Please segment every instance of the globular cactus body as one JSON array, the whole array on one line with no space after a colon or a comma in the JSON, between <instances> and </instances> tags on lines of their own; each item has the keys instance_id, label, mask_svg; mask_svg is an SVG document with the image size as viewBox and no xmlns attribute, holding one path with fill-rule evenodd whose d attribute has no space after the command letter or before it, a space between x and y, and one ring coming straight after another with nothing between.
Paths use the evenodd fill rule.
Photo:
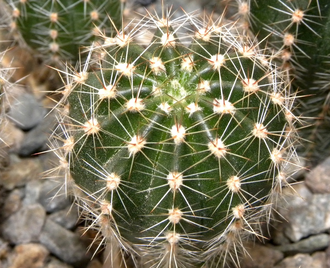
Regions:
<instances>
[{"instance_id":1,"label":"globular cactus body","mask_svg":"<svg viewBox=\"0 0 330 268\"><path fill-rule=\"evenodd\" d=\"M247 38L242 38L235 23L220 21L201 21L191 14L177 20L172 21L166 17L152 16L137 23L129 33L125 29L113 38L105 38L104 46L91 46L90 53L101 55L100 61L93 64L94 71L89 73L85 71L64 74L69 82L65 90L63 102L69 101L69 110L65 109L63 125L67 131L62 149L61 162L73 184L75 189L79 188L84 194L80 195L86 209L95 216L94 224L98 225L114 250L135 252L139 256L135 263L147 267L214 267L231 260L237 265L240 251L244 251L243 242L250 234L258 235L261 223L267 219L270 208L281 188L299 167L289 172L288 166L296 161L294 146L296 139L294 127L296 119L291 110L294 98L290 91L290 85L283 74L272 61L272 55ZM141 43L142 29L153 29L154 35L150 42ZM188 26L194 29L184 33L179 32Z\"/></svg>"}]
</instances>

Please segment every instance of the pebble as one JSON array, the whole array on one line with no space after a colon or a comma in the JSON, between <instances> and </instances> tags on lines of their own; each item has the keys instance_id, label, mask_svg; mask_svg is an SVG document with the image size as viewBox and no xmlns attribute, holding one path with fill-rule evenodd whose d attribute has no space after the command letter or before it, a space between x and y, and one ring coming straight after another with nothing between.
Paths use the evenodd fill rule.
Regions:
<instances>
[{"instance_id":1,"label":"pebble","mask_svg":"<svg viewBox=\"0 0 330 268\"><path fill-rule=\"evenodd\" d=\"M319 253L314 253L312 256L307 254L303 254L301 253L294 256L285 258L285 259L275 266L273 267L276 268L326 268L325 263L326 260L324 252L317 252Z\"/></svg>"},{"instance_id":2,"label":"pebble","mask_svg":"<svg viewBox=\"0 0 330 268\"><path fill-rule=\"evenodd\" d=\"M45 224L41 232L39 237L39 241L53 254L63 261L69 264L75 265L82 265L87 263L87 261L91 256L87 252L87 245L82 244L82 239L76 234L64 228L58 224L47 218Z\"/></svg>"},{"instance_id":3,"label":"pebble","mask_svg":"<svg viewBox=\"0 0 330 268\"><path fill-rule=\"evenodd\" d=\"M22 200L24 196L24 190L22 189L14 189L14 190L10 192L6 199L2 209L2 217L4 218L8 218L8 217L16 212L21 208L22 204Z\"/></svg>"},{"instance_id":4,"label":"pebble","mask_svg":"<svg viewBox=\"0 0 330 268\"><path fill-rule=\"evenodd\" d=\"M249 255L244 257L244 258L241 262L241 268L269 268L274 266L275 264L283 259L283 254L282 252L278 250L273 248L267 247L258 243L248 243L246 246Z\"/></svg>"},{"instance_id":5,"label":"pebble","mask_svg":"<svg viewBox=\"0 0 330 268\"><path fill-rule=\"evenodd\" d=\"M275 223L275 231L273 235L273 240L280 244L286 243L286 241L282 239L283 235L292 242L296 242L308 236L325 232L326 230L330 228L330 194L311 194L304 183L292 187L291 191L296 194L287 195L284 200L279 201L278 213L282 216L280 217L281 223ZM282 226L276 231L278 225Z\"/></svg>"},{"instance_id":6,"label":"pebble","mask_svg":"<svg viewBox=\"0 0 330 268\"><path fill-rule=\"evenodd\" d=\"M24 159L19 159L16 163L12 163L9 167L2 172L1 177L0 184L3 185L6 190L12 190L16 187L25 186L26 183L33 180L39 179L42 171L39 161L37 159L29 158Z\"/></svg>"},{"instance_id":7,"label":"pebble","mask_svg":"<svg viewBox=\"0 0 330 268\"><path fill-rule=\"evenodd\" d=\"M31 181L27 183L26 188L25 197L23 201L24 204L28 204L39 203L43 206L47 213L52 213L66 208L72 205L72 201L65 194L65 190L62 183L55 180L40 179L38 180Z\"/></svg>"},{"instance_id":8,"label":"pebble","mask_svg":"<svg viewBox=\"0 0 330 268\"><path fill-rule=\"evenodd\" d=\"M327 255L324 251L320 251L318 252L314 252L316 253L312 254L313 259L313 263L314 267L312 268L329 268L328 264L327 266L327 261L330 261L327 259Z\"/></svg>"},{"instance_id":9,"label":"pebble","mask_svg":"<svg viewBox=\"0 0 330 268\"><path fill-rule=\"evenodd\" d=\"M23 204L27 205L32 204L38 203L38 200L40 196L41 189L43 182L44 181L39 179L37 180L30 181L26 184L25 189L25 196L23 200Z\"/></svg>"},{"instance_id":10,"label":"pebble","mask_svg":"<svg viewBox=\"0 0 330 268\"><path fill-rule=\"evenodd\" d=\"M41 185L40 194L38 200L39 203L42 204L47 212L50 213L61 210L71 205L72 203L69 198L66 197L65 192L65 187L63 186L63 182L59 182L54 180L43 180L42 184Z\"/></svg>"},{"instance_id":11,"label":"pebble","mask_svg":"<svg viewBox=\"0 0 330 268\"><path fill-rule=\"evenodd\" d=\"M3 237L12 243L16 245L24 243L37 242L45 221L46 215L44 208L39 204L32 204L27 206L23 206L15 213L10 216L3 224L2 229L2 233Z\"/></svg>"},{"instance_id":12,"label":"pebble","mask_svg":"<svg viewBox=\"0 0 330 268\"><path fill-rule=\"evenodd\" d=\"M53 113L46 116L48 117L43 119L38 125L28 132L26 133L24 138L20 145L19 149L18 150L18 154L22 156L29 156L35 153L36 153L48 150L47 144L48 142L49 137L52 132L52 130L57 121Z\"/></svg>"},{"instance_id":13,"label":"pebble","mask_svg":"<svg viewBox=\"0 0 330 268\"><path fill-rule=\"evenodd\" d=\"M48 250L43 246L39 244L30 243L28 244L23 244L16 246L14 250L15 254L12 263L9 267L10 268L44 268L46 260L49 254Z\"/></svg>"},{"instance_id":14,"label":"pebble","mask_svg":"<svg viewBox=\"0 0 330 268\"><path fill-rule=\"evenodd\" d=\"M322 163L315 167L312 171L308 173L305 179L306 186L312 191L310 192L322 194L329 193L330 195L330 175L329 177L330 171L330 157L327 157Z\"/></svg>"},{"instance_id":15,"label":"pebble","mask_svg":"<svg viewBox=\"0 0 330 268\"><path fill-rule=\"evenodd\" d=\"M329 246L330 238L328 234L318 234L299 241L295 243L286 244L279 246L273 248L276 249L288 255L288 254L291 255L299 253L312 253L316 251L325 249Z\"/></svg>"},{"instance_id":16,"label":"pebble","mask_svg":"<svg viewBox=\"0 0 330 268\"><path fill-rule=\"evenodd\" d=\"M327 258L326 253L322 251L323 252L315 252L315 253L311 255L313 259L313 261L312 268L329 268L329 266L327 266Z\"/></svg>"},{"instance_id":17,"label":"pebble","mask_svg":"<svg viewBox=\"0 0 330 268\"><path fill-rule=\"evenodd\" d=\"M25 134L21 129L17 128L13 122L6 118L2 121L1 121L0 140L4 143L0 146L5 147L8 149L12 152L17 152L19 149L24 139L25 135Z\"/></svg>"},{"instance_id":18,"label":"pebble","mask_svg":"<svg viewBox=\"0 0 330 268\"><path fill-rule=\"evenodd\" d=\"M24 94L17 96L16 100L12 105L10 110L7 115L10 120L12 120L17 127L25 131L30 130L39 123L40 123L46 114L46 110L38 101L32 94L26 92Z\"/></svg>"},{"instance_id":19,"label":"pebble","mask_svg":"<svg viewBox=\"0 0 330 268\"><path fill-rule=\"evenodd\" d=\"M71 206L59 211L52 213L48 218L54 222L67 229L73 229L77 224L79 217L79 213L77 207L71 205Z\"/></svg>"}]
</instances>

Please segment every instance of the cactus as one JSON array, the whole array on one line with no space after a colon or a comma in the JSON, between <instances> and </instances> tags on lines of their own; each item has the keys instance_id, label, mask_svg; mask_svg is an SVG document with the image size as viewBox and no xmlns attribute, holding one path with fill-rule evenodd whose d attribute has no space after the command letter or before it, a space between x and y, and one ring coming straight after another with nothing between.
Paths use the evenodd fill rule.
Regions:
<instances>
[{"instance_id":1,"label":"cactus","mask_svg":"<svg viewBox=\"0 0 330 268\"><path fill-rule=\"evenodd\" d=\"M112 268L128 264L128 258L135 267L211 267L225 266L228 262L238 266L240 255L245 253L244 241L251 236L263 238L260 229L262 223L268 221L272 205L281 192L281 187L288 185L288 179L300 168L295 149L298 138L295 129L297 118L292 112L295 96L285 72L277 65L272 53L263 42L242 33L241 24L221 18L215 21L208 19L202 20L192 13L171 21L171 15L164 12L161 17L149 14L146 18L119 31L115 37L103 35L104 41L103 45L93 44L89 49L89 55L78 70L69 67L61 71L64 86L60 91L64 96L56 107L62 107L59 126L60 132L54 131L53 149L58 156L60 165L52 171L64 172L67 188L72 190L91 222L90 228L95 228L102 234ZM98 55L99 60L90 68L93 55ZM154 36L147 42L145 35L151 32Z\"/></svg>"},{"instance_id":2,"label":"cactus","mask_svg":"<svg viewBox=\"0 0 330 268\"><path fill-rule=\"evenodd\" d=\"M120 26L121 12L121 4L119 0L94 1L76 0L59 1L51 0L46 0L42 1L36 0L20 1L6 0L12 17L9 27L18 41L22 43L26 42L29 46L38 51L46 62L51 63L59 63L62 61L72 61L74 62L78 60L79 50L82 46L88 45L99 35L105 31L106 34L114 34L115 28ZM111 15L111 21L107 17Z\"/></svg>"},{"instance_id":3,"label":"cactus","mask_svg":"<svg viewBox=\"0 0 330 268\"><path fill-rule=\"evenodd\" d=\"M278 61L282 68L288 72L289 78L293 80L294 86L300 89L298 112L306 123L300 132L300 136L306 140L304 147L299 149L300 153L305 156L309 166L313 166L322 160L330 154L329 133L330 128L329 119L329 87L328 64L327 58L330 52L329 39L329 29L330 8L327 0L298 0L294 1L272 0L270 1L251 1L250 16L250 24L252 31L260 36L259 38L266 38L268 43L273 49Z\"/></svg>"}]
</instances>

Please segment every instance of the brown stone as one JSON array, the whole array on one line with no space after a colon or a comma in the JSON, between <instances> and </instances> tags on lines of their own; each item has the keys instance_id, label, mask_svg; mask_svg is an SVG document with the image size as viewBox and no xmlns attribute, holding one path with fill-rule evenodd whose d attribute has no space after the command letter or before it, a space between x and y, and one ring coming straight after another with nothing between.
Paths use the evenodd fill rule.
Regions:
<instances>
[{"instance_id":1,"label":"brown stone","mask_svg":"<svg viewBox=\"0 0 330 268\"><path fill-rule=\"evenodd\" d=\"M22 244L15 247L15 255L12 263L9 268L44 268L46 260L49 254L48 250L43 246L39 244L29 243L31 244Z\"/></svg>"},{"instance_id":2,"label":"brown stone","mask_svg":"<svg viewBox=\"0 0 330 268\"><path fill-rule=\"evenodd\" d=\"M245 256L241 263L241 268L271 268L278 262L282 259L283 259L283 253L279 251L265 246L257 243L251 243L247 244L246 248L249 254L249 256Z\"/></svg>"},{"instance_id":3,"label":"brown stone","mask_svg":"<svg viewBox=\"0 0 330 268\"><path fill-rule=\"evenodd\" d=\"M326 254L323 250L322 252L316 252L312 254L313 262L311 266L311 268L324 268L328 267L326 265Z\"/></svg>"},{"instance_id":4,"label":"brown stone","mask_svg":"<svg viewBox=\"0 0 330 268\"><path fill-rule=\"evenodd\" d=\"M8 168L3 171L1 175L1 179L0 183L8 190L12 190L16 187L24 186L28 182L32 180L41 178L42 170L40 163L37 158L25 158L27 159L22 159L15 163L12 163Z\"/></svg>"},{"instance_id":5,"label":"brown stone","mask_svg":"<svg viewBox=\"0 0 330 268\"><path fill-rule=\"evenodd\" d=\"M312 171L308 173L305 179L305 182L309 189L314 193L319 193L323 194L326 193L330 193L330 157L326 158L322 163L315 167Z\"/></svg>"},{"instance_id":6,"label":"brown stone","mask_svg":"<svg viewBox=\"0 0 330 268\"><path fill-rule=\"evenodd\" d=\"M17 128L13 122L7 119L5 119L1 122L0 137L0 145L3 150L17 151L24 138L24 133L21 129Z\"/></svg>"},{"instance_id":7,"label":"brown stone","mask_svg":"<svg viewBox=\"0 0 330 268\"><path fill-rule=\"evenodd\" d=\"M18 211L21 208L22 204L22 200L23 194L19 189L15 189L9 194L5 201L3 208L2 207L3 218L7 218L11 215Z\"/></svg>"}]
</instances>

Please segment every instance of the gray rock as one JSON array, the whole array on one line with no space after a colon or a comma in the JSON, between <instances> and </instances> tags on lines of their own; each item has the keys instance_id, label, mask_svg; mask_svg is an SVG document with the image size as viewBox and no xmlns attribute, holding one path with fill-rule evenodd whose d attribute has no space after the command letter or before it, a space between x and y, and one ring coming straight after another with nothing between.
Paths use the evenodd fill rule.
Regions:
<instances>
[{"instance_id":1,"label":"gray rock","mask_svg":"<svg viewBox=\"0 0 330 268\"><path fill-rule=\"evenodd\" d=\"M29 182L28 182L25 187L25 196L23 202L23 204L28 205L38 203L42 186L44 181L42 180L34 180Z\"/></svg>"},{"instance_id":2,"label":"gray rock","mask_svg":"<svg viewBox=\"0 0 330 268\"><path fill-rule=\"evenodd\" d=\"M79 267L83 267L83 265L90 256L86 253L87 245L84 245L83 240L76 234L64 228L58 224L46 218L46 222L42 231L40 235L39 240L48 250L60 259L65 262L74 265L82 265Z\"/></svg>"},{"instance_id":3,"label":"gray rock","mask_svg":"<svg viewBox=\"0 0 330 268\"><path fill-rule=\"evenodd\" d=\"M326 230L330 228L330 194L317 194L311 195L304 184L300 184L298 187L294 187L295 195L286 196L285 201L281 201L277 210L281 215L280 222L274 222L275 230L273 237L276 242L282 243L278 237L281 237L282 233L292 242L296 242L303 238L313 235L325 232ZM277 232L276 229L278 229L280 233Z\"/></svg>"},{"instance_id":4,"label":"gray rock","mask_svg":"<svg viewBox=\"0 0 330 268\"><path fill-rule=\"evenodd\" d=\"M45 221L46 215L44 208L39 204L31 204L33 205L24 206L20 209L14 214L9 217L2 225L2 233L3 237L9 241L14 244L20 244L24 243L37 242L41 231Z\"/></svg>"},{"instance_id":5,"label":"gray rock","mask_svg":"<svg viewBox=\"0 0 330 268\"><path fill-rule=\"evenodd\" d=\"M72 203L69 198L67 198L64 192L64 189L61 189L62 184L52 180L47 180L41 179L43 180L37 180L31 181L26 184L25 191L25 197L23 201L25 205L37 203L41 204L47 212L51 213L62 210L62 209L66 209L72 205Z\"/></svg>"},{"instance_id":6,"label":"gray rock","mask_svg":"<svg viewBox=\"0 0 330 268\"><path fill-rule=\"evenodd\" d=\"M48 218L58 224L67 229L71 229L75 227L79 218L78 210L77 209L76 205L72 205L74 206L71 206L62 210L52 213Z\"/></svg>"},{"instance_id":7,"label":"gray rock","mask_svg":"<svg viewBox=\"0 0 330 268\"><path fill-rule=\"evenodd\" d=\"M15 256L9 268L44 268L46 260L49 254L48 250L43 246L39 244L35 244L31 243L29 244L25 244L19 245L15 247Z\"/></svg>"},{"instance_id":8,"label":"gray rock","mask_svg":"<svg viewBox=\"0 0 330 268\"><path fill-rule=\"evenodd\" d=\"M33 95L28 93L24 93L16 98L16 100L13 104L9 112L8 111L8 116L20 129L24 130L28 130L32 128L42 121L42 120L46 114L46 110L36 99Z\"/></svg>"},{"instance_id":9,"label":"gray rock","mask_svg":"<svg viewBox=\"0 0 330 268\"><path fill-rule=\"evenodd\" d=\"M312 253L316 251L324 249L328 247L330 240L330 238L328 234L320 234L318 235L312 236L297 242L296 243L286 244L274 248L276 249L288 255L288 254L291 255L299 253Z\"/></svg>"},{"instance_id":10,"label":"gray rock","mask_svg":"<svg viewBox=\"0 0 330 268\"><path fill-rule=\"evenodd\" d=\"M273 267L276 268L310 268L312 267L313 259L310 255L306 254L297 254L297 255L290 257L285 258L285 259L275 266ZM319 267L317 268L321 268L323 267Z\"/></svg>"},{"instance_id":11,"label":"gray rock","mask_svg":"<svg viewBox=\"0 0 330 268\"><path fill-rule=\"evenodd\" d=\"M314 193L330 193L330 157L329 157L317 166L310 172L306 175L305 182L309 189Z\"/></svg>"},{"instance_id":12,"label":"gray rock","mask_svg":"<svg viewBox=\"0 0 330 268\"><path fill-rule=\"evenodd\" d=\"M326 256L325 252L316 252L311 256L307 254L298 254L294 256L288 257L286 258L273 268L326 268Z\"/></svg>"},{"instance_id":13,"label":"gray rock","mask_svg":"<svg viewBox=\"0 0 330 268\"><path fill-rule=\"evenodd\" d=\"M325 231L330 228L330 194L325 195L319 194L315 194L311 199L305 200L303 205L299 207L292 208L288 220L289 221L288 226L284 231L286 236L293 241L298 241L302 238L315 234L321 233Z\"/></svg>"},{"instance_id":14,"label":"gray rock","mask_svg":"<svg viewBox=\"0 0 330 268\"><path fill-rule=\"evenodd\" d=\"M22 142L18 151L18 154L22 156L29 156L37 152L48 149L46 143L47 145L48 140L56 121L55 115L51 114L46 117L35 127L26 134L24 139Z\"/></svg>"},{"instance_id":15,"label":"gray rock","mask_svg":"<svg viewBox=\"0 0 330 268\"><path fill-rule=\"evenodd\" d=\"M40 193L38 200L44 207L46 211L51 213L57 211L64 209L71 205L71 200L66 197L65 193L65 189L63 185L64 184L53 180L44 180L41 186Z\"/></svg>"}]
</instances>

